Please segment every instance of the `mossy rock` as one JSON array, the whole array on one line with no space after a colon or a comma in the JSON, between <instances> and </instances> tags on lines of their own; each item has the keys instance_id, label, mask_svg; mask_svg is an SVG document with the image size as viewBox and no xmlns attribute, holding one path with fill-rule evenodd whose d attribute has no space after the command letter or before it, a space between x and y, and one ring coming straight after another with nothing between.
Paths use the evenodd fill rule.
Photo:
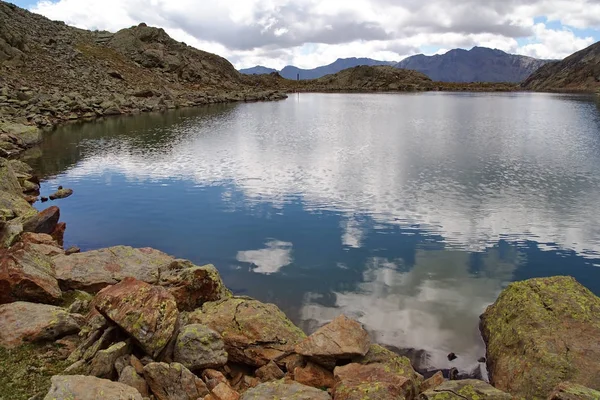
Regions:
<instances>
[{"instance_id":1,"label":"mossy rock","mask_svg":"<svg viewBox=\"0 0 600 400\"><path fill-rule=\"evenodd\" d=\"M479 380L474 380L447 381L433 389L424 392L419 396L419 400L511 400L512 396L493 387L487 383Z\"/></svg>"},{"instance_id":2,"label":"mossy rock","mask_svg":"<svg viewBox=\"0 0 600 400\"><path fill-rule=\"evenodd\" d=\"M563 382L557 386L549 398L549 400L600 400L600 392L583 386L569 382Z\"/></svg>"},{"instance_id":3,"label":"mossy rock","mask_svg":"<svg viewBox=\"0 0 600 400\"><path fill-rule=\"evenodd\" d=\"M533 279L510 284L501 294L495 303L487 309L481 318L481 330L487 346L487 362L492 385L517 397L529 400L546 399L559 382L571 381L600 391L600 299L570 276Z\"/></svg>"}]
</instances>

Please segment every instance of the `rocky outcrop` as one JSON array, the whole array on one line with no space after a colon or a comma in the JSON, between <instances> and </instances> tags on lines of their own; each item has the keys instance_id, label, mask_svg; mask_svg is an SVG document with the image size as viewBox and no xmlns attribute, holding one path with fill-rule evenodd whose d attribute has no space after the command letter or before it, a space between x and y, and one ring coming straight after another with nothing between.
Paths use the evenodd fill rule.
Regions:
<instances>
[{"instance_id":1,"label":"rocky outcrop","mask_svg":"<svg viewBox=\"0 0 600 400\"><path fill-rule=\"evenodd\" d=\"M577 91L592 92L600 90L600 41L587 48L575 53L561 61L547 64L543 66L531 75L523 82L522 87L527 90L544 91Z\"/></svg>"},{"instance_id":2,"label":"rocky outcrop","mask_svg":"<svg viewBox=\"0 0 600 400\"><path fill-rule=\"evenodd\" d=\"M547 400L596 400L600 399L600 391L593 390L583 386L569 382L563 382L556 387Z\"/></svg>"},{"instance_id":3,"label":"rocky outcrop","mask_svg":"<svg viewBox=\"0 0 600 400\"><path fill-rule=\"evenodd\" d=\"M333 367L338 360L349 360L357 356L365 356L369 350L370 344L370 340L368 334L358 322L349 319L342 315L319 329L303 341L295 346L295 352L316 361L320 364Z\"/></svg>"},{"instance_id":4,"label":"rocky outcrop","mask_svg":"<svg viewBox=\"0 0 600 400\"><path fill-rule=\"evenodd\" d=\"M104 400L108 399L115 400L142 400L142 397L138 391L130 386L104 379L88 376L78 376L56 376L52 377L52 386L44 400L68 400L75 399L98 400Z\"/></svg>"},{"instance_id":5,"label":"rocky outcrop","mask_svg":"<svg viewBox=\"0 0 600 400\"><path fill-rule=\"evenodd\" d=\"M195 311L188 316L188 323L197 323L206 325L220 334L223 338L230 361L256 366L261 366L278 359L293 351L295 345L305 338L305 334L291 322L279 308L272 304L267 304L248 298L233 297L222 301L205 303L200 310Z\"/></svg>"},{"instance_id":6,"label":"rocky outcrop","mask_svg":"<svg viewBox=\"0 0 600 400\"><path fill-rule=\"evenodd\" d=\"M443 383L435 388L425 391L419 396L419 400L502 400L511 400L513 397L509 394L505 393L480 380L468 379L470 380L447 381Z\"/></svg>"},{"instance_id":7,"label":"rocky outcrop","mask_svg":"<svg viewBox=\"0 0 600 400\"><path fill-rule=\"evenodd\" d=\"M227 354L224 348L224 342L219 334L206 326L198 324L194 324L183 327L179 333L175 344L174 359L176 362L180 363L191 370L202 370L208 368L214 368L224 366L227 362Z\"/></svg>"},{"instance_id":8,"label":"rocky outcrop","mask_svg":"<svg viewBox=\"0 0 600 400\"><path fill-rule=\"evenodd\" d=\"M127 278L120 283L102 290L96 297L93 302L96 309L109 320L115 323L137 342L146 353L153 357L157 357L172 338L174 333L179 313L173 296L163 288L150 285L132 278Z\"/></svg>"},{"instance_id":9,"label":"rocky outcrop","mask_svg":"<svg viewBox=\"0 0 600 400\"><path fill-rule=\"evenodd\" d=\"M159 279L159 269L166 268L173 262L173 258L162 252L151 248L143 248L137 249L126 246L116 246L108 248L69 255L62 255L53 258L56 271L56 276L62 287L70 289L79 289L94 293L107 286L116 284L127 277L132 277L144 282L155 284Z\"/></svg>"},{"instance_id":10,"label":"rocky outcrop","mask_svg":"<svg viewBox=\"0 0 600 400\"><path fill-rule=\"evenodd\" d=\"M0 306L0 346L7 348L12 348L27 342L51 341L67 335L79 332L83 319L81 316L69 314L66 310L53 306L40 304L21 302L15 302Z\"/></svg>"},{"instance_id":11,"label":"rocky outcrop","mask_svg":"<svg viewBox=\"0 0 600 400\"><path fill-rule=\"evenodd\" d=\"M181 364L175 363L170 364L162 363L150 363L144 367L144 374L152 392L158 400L196 400L208 394L209 393L203 381L197 377Z\"/></svg>"},{"instance_id":12,"label":"rocky outcrop","mask_svg":"<svg viewBox=\"0 0 600 400\"><path fill-rule=\"evenodd\" d=\"M242 395L241 400L260 400L267 399L290 400L331 400L331 398L327 392L322 390L307 386L291 381L280 380L273 382L263 383L247 391Z\"/></svg>"},{"instance_id":13,"label":"rocky outcrop","mask_svg":"<svg viewBox=\"0 0 600 400\"><path fill-rule=\"evenodd\" d=\"M489 307L481 317L481 330L487 346L487 362L491 382L494 386L515 396L530 399L545 399L559 383L566 380L600 391L600 346L598 342L600 335L600 299L570 276L534 279L510 284L501 294L495 303Z\"/></svg>"}]
</instances>

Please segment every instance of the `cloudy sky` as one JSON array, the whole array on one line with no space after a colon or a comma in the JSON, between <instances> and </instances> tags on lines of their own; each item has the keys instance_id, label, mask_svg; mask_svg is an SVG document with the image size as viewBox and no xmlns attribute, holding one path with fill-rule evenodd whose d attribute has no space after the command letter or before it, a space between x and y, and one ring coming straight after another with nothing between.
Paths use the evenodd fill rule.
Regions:
<instances>
[{"instance_id":1,"label":"cloudy sky","mask_svg":"<svg viewBox=\"0 0 600 400\"><path fill-rule=\"evenodd\" d=\"M310 68L329 63L340 57L368 57L386 60L399 60L417 53L434 54L458 47L468 49L476 45L496 48L510 52L542 58L562 58L600 39L600 0L302 0L58 0L52 1L10 0L16 4L54 19L83 28L115 31L141 22L162 27L173 37L194 46L227 57L237 68L261 65L277 68L290 64L305 68Z\"/></svg>"}]
</instances>

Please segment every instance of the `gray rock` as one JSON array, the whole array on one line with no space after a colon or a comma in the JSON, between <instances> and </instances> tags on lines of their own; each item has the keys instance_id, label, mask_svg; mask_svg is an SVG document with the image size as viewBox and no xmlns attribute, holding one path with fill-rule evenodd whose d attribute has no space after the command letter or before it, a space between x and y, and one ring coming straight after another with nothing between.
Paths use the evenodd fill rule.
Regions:
<instances>
[{"instance_id":1,"label":"gray rock","mask_svg":"<svg viewBox=\"0 0 600 400\"><path fill-rule=\"evenodd\" d=\"M177 363L165 364L167 363L150 363L144 367L144 375L151 390L158 400L195 400L208 394L209 392L202 380L196 376L181 364Z\"/></svg>"},{"instance_id":2,"label":"gray rock","mask_svg":"<svg viewBox=\"0 0 600 400\"><path fill-rule=\"evenodd\" d=\"M331 400L330 395L325 391L315 388L307 386L291 381L280 380L273 382L263 383L247 391L241 396L241 400L262 400L267 399L290 400Z\"/></svg>"},{"instance_id":3,"label":"gray rock","mask_svg":"<svg viewBox=\"0 0 600 400\"><path fill-rule=\"evenodd\" d=\"M182 364L192 370L199 370L209 368L216 368L227 364L227 355L221 335L204 325L198 324L194 324L183 327L179 334L175 345L174 360Z\"/></svg>"},{"instance_id":4,"label":"gray rock","mask_svg":"<svg viewBox=\"0 0 600 400\"><path fill-rule=\"evenodd\" d=\"M115 374L115 367L114 365L117 359L131 352L131 346L129 342L120 342L111 346L107 349L98 351L92 360L89 375L90 375L102 378L112 378Z\"/></svg>"},{"instance_id":5,"label":"gray rock","mask_svg":"<svg viewBox=\"0 0 600 400\"><path fill-rule=\"evenodd\" d=\"M89 376L73 375L75 376L55 376L51 379L52 385L44 400L72 400L76 399L87 400L142 400L141 394L134 388L121 383L113 382L112 381Z\"/></svg>"},{"instance_id":6,"label":"gray rock","mask_svg":"<svg viewBox=\"0 0 600 400\"><path fill-rule=\"evenodd\" d=\"M144 378L137 373L134 367L130 366L126 366L121 372L119 378L119 382L132 387L136 389L143 397L149 397L149 389L147 384Z\"/></svg>"}]
</instances>

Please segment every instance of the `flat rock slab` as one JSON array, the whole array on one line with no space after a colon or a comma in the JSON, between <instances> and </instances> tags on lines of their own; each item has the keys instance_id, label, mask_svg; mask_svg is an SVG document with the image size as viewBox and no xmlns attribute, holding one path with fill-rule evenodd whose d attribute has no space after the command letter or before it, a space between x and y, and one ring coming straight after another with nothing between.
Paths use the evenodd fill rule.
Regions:
<instances>
[{"instance_id":1,"label":"flat rock slab","mask_svg":"<svg viewBox=\"0 0 600 400\"><path fill-rule=\"evenodd\" d=\"M336 360L348 360L354 357L367 355L370 345L370 340L368 334L358 322L350 319L343 315L339 315L336 319L320 328L315 332L303 341L295 346L296 353L309 357L321 364L334 367Z\"/></svg>"},{"instance_id":2,"label":"flat rock slab","mask_svg":"<svg viewBox=\"0 0 600 400\"><path fill-rule=\"evenodd\" d=\"M222 301L205 303L201 309L188 314L188 324L198 323L206 325L220 334L223 338L230 361L256 366L261 366L279 358L292 351L295 345L306 337L304 333L290 321L278 307L272 304L267 304L250 298L234 297Z\"/></svg>"},{"instance_id":3,"label":"flat rock slab","mask_svg":"<svg viewBox=\"0 0 600 400\"><path fill-rule=\"evenodd\" d=\"M173 296L164 288L151 285L133 278L127 278L113 286L106 288L99 292L93 302L94 307L104 316L118 325L139 344L146 353L153 357L157 357L173 336L179 313Z\"/></svg>"},{"instance_id":4,"label":"flat rock slab","mask_svg":"<svg viewBox=\"0 0 600 400\"><path fill-rule=\"evenodd\" d=\"M549 400L596 400L600 399L600 392L580 385L569 382L563 382L557 386L548 399Z\"/></svg>"},{"instance_id":5,"label":"flat rock slab","mask_svg":"<svg viewBox=\"0 0 600 400\"><path fill-rule=\"evenodd\" d=\"M500 295L496 302L488 308L481 317L481 331L487 346L487 363L491 382L494 386L519 398L536 399L546 399L559 382L567 380L600 391L600 305L600 299L571 277L535 278L510 284Z\"/></svg>"},{"instance_id":6,"label":"flat rock slab","mask_svg":"<svg viewBox=\"0 0 600 400\"><path fill-rule=\"evenodd\" d=\"M71 334L79 332L83 317L70 314L65 310L61 308L49 305L21 302L15 302L0 306L0 346L8 348L13 348L27 342L50 341Z\"/></svg>"},{"instance_id":7,"label":"flat rock slab","mask_svg":"<svg viewBox=\"0 0 600 400\"><path fill-rule=\"evenodd\" d=\"M144 282L155 284L159 281L159 269L168 267L175 259L160 251L149 248L134 248L126 246L116 246L103 249L68 255L61 255L53 258L56 271L56 276L62 287L69 289L78 289L90 292L96 292L107 286L113 285L128 277L132 277Z\"/></svg>"},{"instance_id":8,"label":"flat rock slab","mask_svg":"<svg viewBox=\"0 0 600 400\"><path fill-rule=\"evenodd\" d=\"M144 367L144 375L149 386L152 392L158 400L196 400L210 393L203 381L182 365L178 363L150 363Z\"/></svg>"},{"instance_id":9,"label":"flat rock slab","mask_svg":"<svg viewBox=\"0 0 600 400\"><path fill-rule=\"evenodd\" d=\"M447 381L433 389L424 392L419 396L419 400L506 400L511 400L513 397L509 394L501 391L482 381L481 380L469 380Z\"/></svg>"},{"instance_id":10,"label":"flat rock slab","mask_svg":"<svg viewBox=\"0 0 600 400\"><path fill-rule=\"evenodd\" d=\"M224 343L222 337L215 331L204 325L198 324L192 324L182 328L178 335L175 345L174 356L174 360L192 370L199 370L224 366L228 360L228 356L224 348Z\"/></svg>"},{"instance_id":11,"label":"flat rock slab","mask_svg":"<svg viewBox=\"0 0 600 400\"><path fill-rule=\"evenodd\" d=\"M87 400L142 400L141 394L134 388L121 383L113 382L109 380L88 376L75 375L73 376L55 376L51 379L52 385L44 400L72 400L76 399Z\"/></svg>"},{"instance_id":12,"label":"flat rock slab","mask_svg":"<svg viewBox=\"0 0 600 400\"><path fill-rule=\"evenodd\" d=\"M19 300L46 303L56 303L60 300L62 293L55 275L52 259L44 253L51 245L35 243L28 241L22 241L7 250L0 249L0 304Z\"/></svg>"},{"instance_id":13,"label":"flat rock slab","mask_svg":"<svg viewBox=\"0 0 600 400\"><path fill-rule=\"evenodd\" d=\"M298 383L291 381L280 380L275 382L262 383L255 387L248 390L242 395L241 400L262 400L267 399L290 400L331 400L330 395L325 391Z\"/></svg>"}]
</instances>

